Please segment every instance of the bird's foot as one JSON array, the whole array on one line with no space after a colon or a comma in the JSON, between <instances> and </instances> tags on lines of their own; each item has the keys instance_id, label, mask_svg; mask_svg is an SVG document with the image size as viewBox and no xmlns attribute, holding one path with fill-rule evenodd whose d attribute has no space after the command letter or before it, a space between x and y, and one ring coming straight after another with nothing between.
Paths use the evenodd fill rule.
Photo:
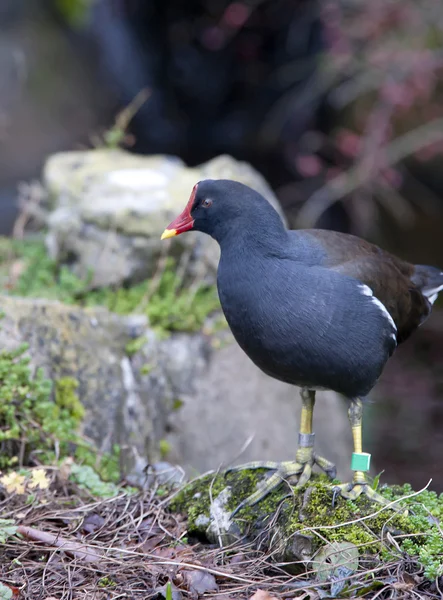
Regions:
<instances>
[{"instance_id":1,"label":"bird's foot","mask_svg":"<svg viewBox=\"0 0 443 600\"><path fill-rule=\"evenodd\" d=\"M237 471L252 469L265 469L273 471L269 477L259 484L258 489L252 494L240 503L232 513L231 518L243 508L249 506L253 506L262 500L283 482L294 483L296 488L303 486L308 482L311 476L313 466L317 464L332 480L336 475L336 468L334 464L313 452L313 448L301 447L297 452L295 461L273 462L253 462L229 469L226 473Z\"/></svg>"},{"instance_id":2,"label":"bird's foot","mask_svg":"<svg viewBox=\"0 0 443 600\"><path fill-rule=\"evenodd\" d=\"M353 501L360 497L362 494L372 501L384 505L390 504L387 500L372 488L369 483L357 477L352 483L347 483L333 486L333 507L337 497L339 495L345 499L351 500Z\"/></svg>"}]
</instances>

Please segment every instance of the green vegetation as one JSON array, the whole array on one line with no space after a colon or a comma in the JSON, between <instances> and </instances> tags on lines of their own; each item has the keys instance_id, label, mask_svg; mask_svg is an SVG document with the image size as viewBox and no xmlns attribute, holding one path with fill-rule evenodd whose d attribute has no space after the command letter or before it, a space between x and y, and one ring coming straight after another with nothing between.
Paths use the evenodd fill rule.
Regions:
<instances>
[{"instance_id":1,"label":"green vegetation","mask_svg":"<svg viewBox=\"0 0 443 600\"><path fill-rule=\"evenodd\" d=\"M81 27L87 24L89 14L93 4L97 0L53 0L55 8L56 8L62 17L70 25L74 27Z\"/></svg>"},{"instance_id":2,"label":"green vegetation","mask_svg":"<svg viewBox=\"0 0 443 600\"><path fill-rule=\"evenodd\" d=\"M9 587L5 585L2 583L0 583L0 600L8 600L13 597L13 590Z\"/></svg>"},{"instance_id":3,"label":"green vegetation","mask_svg":"<svg viewBox=\"0 0 443 600\"><path fill-rule=\"evenodd\" d=\"M71 417L78 423L83 419L85 412L84 408L80 401L76 391L79 385L77 380L72 377L63 377L55 381L55 402L60 410L66 410Z\"/></svg>"},{"instance_id":4,"label":"green vegetation","mask_svg":"<svg viewBox=\"0 0 443 600\"><path fill-rule=\"evenodd\" d=\"M111 578L107 576L105 576L98 580L98 586L101 588L116 587L117 583Z\"/></svg>"},{"instance_id":5,"label":"green vegetation","mask_svg":"<svg viewBox=\"0 0 443 600\"><path fill-rule=\"evenodd\" d=\"M402 551L418 558L425 570L425 576L430 579L443 574L443 539L438 523L443 517L443 494L439 496L434 492L425 491L418 496L401 500L397 510L385 509L368 501L364 496L353 502L337 497L336 506L332 506L331 482L323 476L316 476L311 482L287 497L288 489L285 485L272 493L256 506L244 508L237 513L235 520L242 534L248 535L263 534L263 527L278 515L276 523L289 545L294 535L311 536L315 549L327 542L349 542L357 546L360 553L386 560L398 555L396 549L386 541L388 533L394 537L399 534L398 545ZM257 484L266 473L262 470L245 470L224 475L210 475L189 484L172 501L171 510L187 514L189 535L204 537L210 511L210 493L214 500L227 485L231 488L231 495L225 508L231 512L241 501L256 489ZM412 494L411 486L406 485L402 487L382 487L379 492L390 501Z\"/></svg>"},{"instance_id":6,"label":"green vegetation","mask_svg":"<svg viewBox=\"0 0 443 600\"><path fill-rule=\"evenodd\" d=\"M159 450L161 459L164 460L167 458L171 450L171 444L165 439L161 439L159 442Z\"/></svg>"},{"instance_id":7,"label":"green vegetation","mask_svg":"<svg viewBox=\"0 0 443 600\"><path fill-rule=\"evenodd\" d=\"M411 537L404 540L401 544L401 548L411 556L418 556L420 562L425 568L425 575L430 579L443 575L443 537L440 525L443 519L443 495L432 491L424 491L419 496L404 501L404 506L408 507L410 513L408 519L412 530L418 532L425 532L426 536ZM411 494L412 490L408 483L403 486L396 488L387 488L383 494L389 501L396 497Z\"/></svg>"},{"instance_id":8,"label":"green vegetation","mask_svg":"<svg viewBox=\"0 0 443 600\"><path fill-rule=\"evenodd\" d=\"M0 544L5 544L7 540L15 534L17 530L17 527L14 520L10 519L0 519Z\"/></svg>"},{"instance_id":9,"label":"green vegetation","mask_svg":"<svg viewBox=\"0 0 443 600\"><path fill-rule=\"evenodd\" d=\"M81 465L74 463L71 468L71 479L77 483L82 488L90 492L93 496L103 498L109 498L117 495L120 490L118 486L111 482L104 481L100 476L91 466L85 465Z\"/></svg>"},{"instance_id":10,"label":"green vegetation","mask_svg":"<svg viewBox=\"0 0 443 600\"><path fill-rule=\"evenodd\" d=\"M72 377L60 378L53 383L45 378L41 370L32 371L29 364L30 360L25 354L27 347L26 343L13 351L3 350L0 354L0 469L8 469L17 464L19 455L21 464L28 464L34 460L44 464L51 464L72 455L80 464L95 468L101 478L111 481L119 481L119 448L115 447L112 453L97 458L97 450L80 435L80 427L85 412L76 392L79 383ZM54 386L54 400L51 394Z\"/></svg>"},{"instance_id":11,"label":"green vegetation","mask_svg":"<svg viewBox=\"0 0 443 600\"><path fill-rule=\"evenodd\" d=\"M165 600L173 600L173 596L172 587L170 582L169 581L166 585L166 591Z\"/></svg>"},{"instance_id":12,"label":"green vegetation","mask_svg":"<svg viewBox=\"0 0 443 600\"><path fill-rule=\"evenodd\" d=\"M220 307L215 287L202 284L190 287L185 286L176 276L173 259L169 258L158 283L151 293L149 280L127 288L115 288L109 287L96 290L89 290L90 278L82 280L71 272L67 266L58 266L56 262L49 258L43 243L37 240L8 240L4 238L0 240L0 279L4 293L27 297L41 297L84 306L103 306L118 314L143 313L147 315L152 326L161 332L180 331L196 331L202 327L208 315ZM21 265L21 271L16 281L11 282L10 267L14 263ZM137 340L131 343L128 353L137 351L137 344L142 342Z\"/></svg>"},{"instance_id":13,"label":"green vegetation","mask_svg":"<svg viewBox=\"0 0 443 600\"><path fill-rule=\"evenodd\" d=\"M3 350L0 354L0 469L10 467L18 461L17 455L21 454L24 461L31 452L39 451L39 461L55 457L55 439L60 440L60 452L66 451L68 442L75 441L79 420L66 408L61 407L50 399L52 383L45 379L40 369L32 376L28 358L24 356L27 346L23 345L14 351Z\"/></svg>"}]
</instances>

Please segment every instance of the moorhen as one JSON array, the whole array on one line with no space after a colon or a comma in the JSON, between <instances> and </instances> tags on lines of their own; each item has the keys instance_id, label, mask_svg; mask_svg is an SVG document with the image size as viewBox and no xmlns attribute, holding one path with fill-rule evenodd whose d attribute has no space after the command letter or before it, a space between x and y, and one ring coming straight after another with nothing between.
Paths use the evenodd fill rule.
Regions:
<instances>
[{"instance_id":1,"label":"moorhen","mask_svg":"<svg viewBox=\"0 0 443 600\"><path fill-rule=\"evenodd\" d=\"M435 267L410 264L355 236L324 230L287 230L278 214L267 200L251 188L231 180L204 180L195 185L184 211L163 231L162 240L190 230L197 230L211 235L220 245L221 253L217 276L217 285L222 308L235 339L254 363L269 376L301 387L302 407L298 449L294 460L281 463L261 462L248 463L240 468L267 468L275 471L260 488L238 507L255 504L285 479L298 476L297 487L304 484L310 479L312 467L315 463L334 479L336 470L331 462L315 453L312 421L316 390L329 389L344 395L349 401L348 414L355 444L351 464L353 482L334 487L334 491L349 499L355 499L362 493L374 500L385 503L384 499L367 484L365 473L369 470L370 454L362 453L362 400L373 387L397 344L405 340L430 314L432 305L443 286L443 272Z\"/></svg>"}]
</instances>

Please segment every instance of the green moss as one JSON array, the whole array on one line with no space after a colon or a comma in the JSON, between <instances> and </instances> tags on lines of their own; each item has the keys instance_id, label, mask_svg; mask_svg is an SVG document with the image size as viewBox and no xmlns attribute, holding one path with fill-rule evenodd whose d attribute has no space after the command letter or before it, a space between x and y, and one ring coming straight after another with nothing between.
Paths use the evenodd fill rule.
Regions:
<instances>
[{"instance_id":1,"label":"green moss","mask_svg":"<svg viewBox=\"0 0 443 600\"><path fill-rule=\"evenodd\" d=\"M143 336L141 336L137 338L133 340L132 340L126 344L126 352L128 356L132 356L134 355L141 350L146 343L146 338Z\"/></svg>"},{"instance_id":2,"label":"green moss","mask_svg":"<svg viewBox=\"0 0 443 600\"><path fill-rule=\"evenodd\" d=\"M104 576L98 580L98 587L102 588L115 587L116 587L117 583L109 577L108 576Z\"/></svg>"},{"instance_id":3,"label":"green moss","mask_svg":"<svg viewBox=\"0 0 443 600\"><path fill-rule=\"evenodd\" d=\"M76 391L79 385L78 381L72 377L64 377L55 381L55 403L63 410L67 410L72 417L79 421L83 419L85 414L85 410Z\"/></svg>"},{"instance_id":4,"label":"green moss","mask_svg":"<svg viewBox=\"0 0 443 600\"><path fill-rule=\"evenodd\" d=\"M169 454L171 450L171 444L165 439L161 439L159 442L159 450L160 456L162 460L166 459Z\"/></svg>"},{"instance_id":5,"label":"green moss","mask_svg":"<svg viewBox=\"0 0 443 600\"><path fill-rule=\"evenodd\" d=\"M215 498L228 486L232 488L232 495L227 504L227 510L234 510L241 500L253 493L262 479L265 471L261 469L214 475L209 475L195 481L184 487L182 491L175 496L170 506L174 512L182 512L186 514L188 519L188 530L190 534L200 533L200 528L196 521L201 514L208 516L210 512L210 497ZM273 514L281 502L281 494L273 492L266 497L258 506L243 508L237 515L242 533L246 532L253 522L263 514Z\"/></svg>"},{"instance_id":6,"label":"green moss","mask_svg":"<svg viewBox=\"0 0 443 600\"><path fill-rule=\"evenodd\" d=\"M411 532L426 534L413 536L402 541L401 548L410 555L418 557L419 562L425 567L425 576L432 579L443 575L443 537L440 524L443 520L443 494L438 495L435 491L424 491L418 496L404 501L404 505L410 510L409 522L411 527ZM390 500L396 497L411 494L413 489L406 483L403 487L387 488L384 492L385 497Z\"/></svg>"},{"instance_id":7,"label":"green moss","mask_svg":"<svg viewBox=\"0 0 443 600\"><path fill-rule=\"evenodd\" d=\"M55 7L64 20L70 25L74 27L82 27L87 24L91 8L93 4L96 0L52 0Z\"/></svg>"},{"instance_id":8,"label":"green moss","mask_svg":"<svg viewBox=\"0 0 443 600\"><path fill-rule=\"evenodd\" d=\"M326 480L320 480L309 488L309 499L299 506L299 514L293 517L288 524L287 533L303 532L308 522L310 528L318 529L324 539L330 542L350 542L363 549L365 553L373 554L379 551L382 546L380 542L382 532L400 530L405 533L412 533L414 529L407 517L400 513L395 513L384 510L372 517L382 507L370 502L364 495L354 502L338 498L333 508L332 503L332 492ZM359 517L369 517L363 521L358 521ZM299 518L301 513L303 520ZM346 525L339 526L342 523Z\"/></svg>"},{"instance_id":9,"label":"green moss","mask_svg":"<svg viewBox=\"0 0 443 600\"><path fill-rule=\"evenodd\" d=\"M173 411L177 411L181 409L183 407L184 403L184 401L180 398L175 398L173 401L171 410Z\"/></svg>"},{"instance_id":10,"label":"green moss","mask_svg":"<svg viewBox=\"0 0 443 600\"><path fill-rule=\"evenodd\" d=\"M396 487L384 487L379 491L390 501L402 498L399 510L383 509L362 496L353 503L338 497L333 508L331 484L324 476L314 476L307 485L299 489L293 489L293 493L287 498L288 488L284 485L270 494L256 506L244 508L237 513L235 520L241 534L251 537L262 532L265 525L273 521L288 542L297 534L313 537L314 549L328 542L351 542L357 546L361 554L369 554L381 561L392 558L392 547L385 543L387 532L394 536L401 533L398 542L402 550L414 557L424 566L426 578L432 579L443 574L443 539L437 523L443 518L443 494L439 496L433 492L422 492L419 496L405 500L404 496L412 493L410 486ZM232 511L246 497L255 491L264 474L264 470L250 471L246 470L225 475L207 476L189 484L172 500L171 510L186 514L188 519L188 530L191 535L203 536L205 530L201 517L210 515L210 487L213 500L229 485L232 494L227 503L227 510Z\"/></svg>"},{"instance_id":11,"label":"green moss","mask_svg":"<svg viewBox=\"0 0 443 600\"><path fill-rule=\"evenodd\" d=\"M227 484L222 476L207 476L195 481L190 484L185 486L182 491L177 494L169 505L172 511L187 514L188 531L192 536L199 532L199 527L196 521L200 515L209 515L210 509L210 492L213 498L217 497L226 486Z\"/></svg>"},{"instance_id":12,"label":"green moss","mask_svg":"<svg viewBox=\"0 0 443 600\"><path fill-rule=\"evenodd\" d=\"M154 368L154 365L149 363L145 363L140 369L140 374L146 376L150 374Z\"/></svg>"},{"instance_id":13,"label":"green moss","mask_svg":"<svg viewBox=\"0 0 443 600\"><path fill-rule=\"evenodd\" d=\"M173 331L195 331L201 329L208 315L220 308L219 302L215 286L202 285L189 287L177 279L174 259L169 258L159 282L151 294L151 282L147 281L128 287L115 288L107 287L96 290L89 290L91 276L83 280L73 274L67 266L60 266L48 256L43 242L38 240L11 240L0 237L0 281L3 293L28 297L40 297L83 306L103 306L116 314L146 313L152 327L161 333ZM22 271L16 282L12 282L9 273L14 262L21 264ZM136 340L128 346L128 353L137 351L137 343L142 344L144 340ZM220 318L217 322L217 327L221 327L224 321Z\"/></svg>"}]
</instances>

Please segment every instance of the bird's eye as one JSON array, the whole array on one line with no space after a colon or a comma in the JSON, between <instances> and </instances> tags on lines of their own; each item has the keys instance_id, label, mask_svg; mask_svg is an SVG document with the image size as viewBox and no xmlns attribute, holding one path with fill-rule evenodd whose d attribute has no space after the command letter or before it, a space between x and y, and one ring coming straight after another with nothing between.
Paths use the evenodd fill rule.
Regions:
<instances>
[{"instance_id":1,"label":"bird's eye","mask_svg":"<svg viewBox=\"0 0 443 600\"><path fill-rule=\"evenodd\" d=\"M208 199L203 200L201 204L204 208L209 208L212 204L212 200L207 198Z\"/></svg>"}]
</instances>

